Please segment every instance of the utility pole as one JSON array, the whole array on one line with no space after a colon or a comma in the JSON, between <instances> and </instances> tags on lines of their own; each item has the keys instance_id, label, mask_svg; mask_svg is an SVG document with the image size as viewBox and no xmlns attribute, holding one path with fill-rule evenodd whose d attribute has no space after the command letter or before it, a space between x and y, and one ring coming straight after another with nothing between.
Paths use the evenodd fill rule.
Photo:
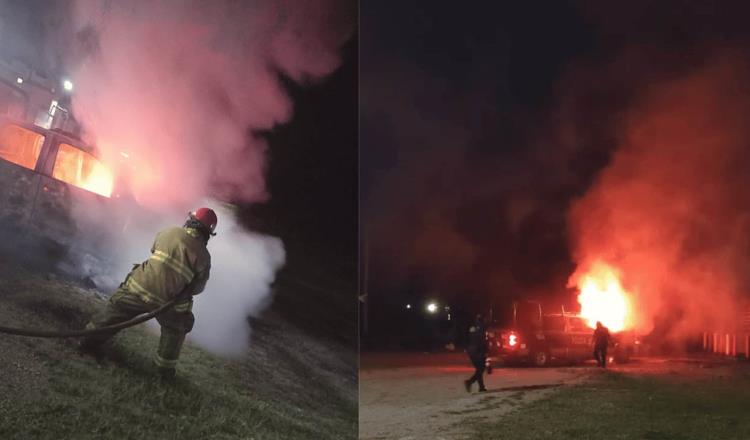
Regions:
<instances>
[{"instance_id":1,"label":"utility pole","mask_svg":"<svg viewBox=\"0 0 750 440\"><path fill-rule=\"evenodd\" d=\"M360 280L360 294L359 298L362 318L362 331L365 336L369 334L369 285L369 240L366 226L364 226L362 243L362 270Z\"/></svg>"}]
</instances>

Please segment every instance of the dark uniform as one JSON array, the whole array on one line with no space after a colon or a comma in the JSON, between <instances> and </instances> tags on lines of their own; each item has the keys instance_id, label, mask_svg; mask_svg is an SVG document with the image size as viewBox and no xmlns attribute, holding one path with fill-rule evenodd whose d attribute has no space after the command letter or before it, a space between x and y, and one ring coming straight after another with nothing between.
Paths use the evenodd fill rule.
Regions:
<instances>
[{"instance_id":1,"label":"dark uniform","mask_svg":"<svg viewBox=\"0 0 750 440\"><path fill-rule=\"evenodd\" d=\"M209 278L210 266L210 256L206 247L207 239L199 230L187 226L169 228L158 233L151 249L151 255L148 260L135 266L109 300L105 309L93 317L87 328L96 328L110 325L130 319L138 315L152 311L180 294L185 294L186 298L156 318L161 327L161 336L157 353L153 361L161 371L168 374L173 374L186 334L192 330L194 319L192 311L192 296L202 292ZM86 350L95 350L115 334L114 333L90 336L83 340L82 348Z\"/></svg>"},{"instance_id":2,"label":"dark uniform","mask_svg":"<svg viewBox=\"0 0 750 440\"><path fill-rule=\"evenodd\" d=\"M470 391L472 383L477 382L479 386L479 391L486 391L483 379L483 374L485 369L488 347L486 336L486 330L483 322L481 316L478 316L475 323L469 329L468 342L466 350L475 369L474 375L464 382L467 391Z\"/></svg>"},{"instance_id":3,"label":"dark uniform","mask_svg":"<svg viewBox=\"0 0 750 440\"><path fill-rule=\"evenodd\" d=\"M608 328L602 325L601 322L597 322L597 328L595 329L593 337L594 341L594 357L596 360L599 367L606 368L607 358L607 350L610 340L610 336Z\"/></svg>"}]
</instances>

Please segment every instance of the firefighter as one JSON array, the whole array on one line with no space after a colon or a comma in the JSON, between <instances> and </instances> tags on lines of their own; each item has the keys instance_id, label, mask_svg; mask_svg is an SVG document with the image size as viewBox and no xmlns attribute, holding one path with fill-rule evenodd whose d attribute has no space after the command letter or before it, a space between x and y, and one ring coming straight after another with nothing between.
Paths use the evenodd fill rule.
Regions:
<instances>
[{"instance_id":1,"label":"firefighter","mask_svg":"<svg viewBox=\"0 0 750 440\"><path fill-rule=\"evenodd\" d=\"M149 259L134 267L109 300L104 310L94 315L86 327L90 329L118 323L151 311L179 295L185 296L168 310L156 317L161 327L161 336L154 362L163 378L169 379L175 377L175 368L186 334L192 330L194 319L192 311L192 296L202 292L209 278L210 266L210 255L207 249L207 244L211 236L215 235L217 217L214 211L208 208L201 208L190 213L183 227L170 227L158 233L153 244ZM82 351L97 355L101 354L101 348L115 333L85 337L81 344Z\"/></svg>"},{"instance_id":2,"label":"firefighter","mask_svg":"<svg viewBox=\"0 0 750 440\"><path fill-rule=\"evenodd\" d=\"M596 359L598 367L606 368L607 356L607 349L610 342L610 334L608 328L604 326L600 321L597 321L595 330L593 335L594 349L594 358Z\"/></svg>"},{"instance_id":3,"label":"firefighter","mask_svg":"<svg viewBox=\"0 0 750 440\"><path fill-rule=\"evenodd\" d=\"M487 391L484 384L483 375L485 368L488 349L486 335L486 331L482 315L478 314L473 325L469 327L468 342L466 350L471 362L475 369L473 376L463 382L467 392L471 392L471 387L474 382L478 383L480 392Z\"/></svg>"}]
</instances>

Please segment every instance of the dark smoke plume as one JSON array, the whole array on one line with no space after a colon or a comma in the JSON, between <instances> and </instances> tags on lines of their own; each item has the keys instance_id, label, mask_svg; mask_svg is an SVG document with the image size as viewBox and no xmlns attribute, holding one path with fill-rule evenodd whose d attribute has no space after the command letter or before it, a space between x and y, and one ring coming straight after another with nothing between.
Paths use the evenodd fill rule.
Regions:
<instances>
[{"instance_id":1,"label":"dark smoke plume","mask_svg":"<svg viewBox=\"0 0 750 440\"><path fill-rule=\"evenodd\" d=\"M634 292L639 330L648 331L667 320L672 336L683 337L705 330L730 328L737 323L739 299L747 294L750 281L747 272L750 254L750 203L747 198L750 176L748 169L750 133L746 120L750 105L750 86L748 65L739 52L726 51L707 57L702 65L675 78L646 85L628 107L617 132L617 149L607 167L602 170L595 183L571 208L570 223L573 251L578 268L574 278L584 273L599 258L619 268L623 274L625 287Z\"/></svg>"}]
</instances>

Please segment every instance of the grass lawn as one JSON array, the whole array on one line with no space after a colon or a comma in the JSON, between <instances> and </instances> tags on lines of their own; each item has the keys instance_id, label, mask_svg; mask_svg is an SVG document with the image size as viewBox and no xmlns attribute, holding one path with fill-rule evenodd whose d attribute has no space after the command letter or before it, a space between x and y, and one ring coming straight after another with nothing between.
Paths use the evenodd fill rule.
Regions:
<instances>
[{"instance_id":1,"label":"grass lawn","mask_svg":"<svg viewBox=\"0 0 750 440\"><path fill-rule=\"evenodd\" d=\"M178 378L174 384L161 383L151 361L159 336L141 325L118 334L110 356L102 362L78 354L76 340L27 338L0 334L0 439L140 439L355 439L357 430L356 365L352 366L346 350L340 351L328 344L305 336L277 316L257 320L247 356L231 360L219 358L190 343L185 345L178 367ZM104 305L102 300L76 292L78 287L31 272L0 273L0 321L3 325L32 328L80 328L93 311Z\"/></svg>"},{"instance_id":2,"label":"grass lawn","mask_svg":"<svg viewBox=\"0 0 750 440\"><path fill-rule=\"evenodd\" d=\"M586 383L565 388L543 399L521 407L493 422L479 421L475 439L632 439L659 440L750 439L750 366L740 364L702 370L695 367L688 371L677 368L655 373L624 370L602 372Z\"/></svg>"}]
</instances>

